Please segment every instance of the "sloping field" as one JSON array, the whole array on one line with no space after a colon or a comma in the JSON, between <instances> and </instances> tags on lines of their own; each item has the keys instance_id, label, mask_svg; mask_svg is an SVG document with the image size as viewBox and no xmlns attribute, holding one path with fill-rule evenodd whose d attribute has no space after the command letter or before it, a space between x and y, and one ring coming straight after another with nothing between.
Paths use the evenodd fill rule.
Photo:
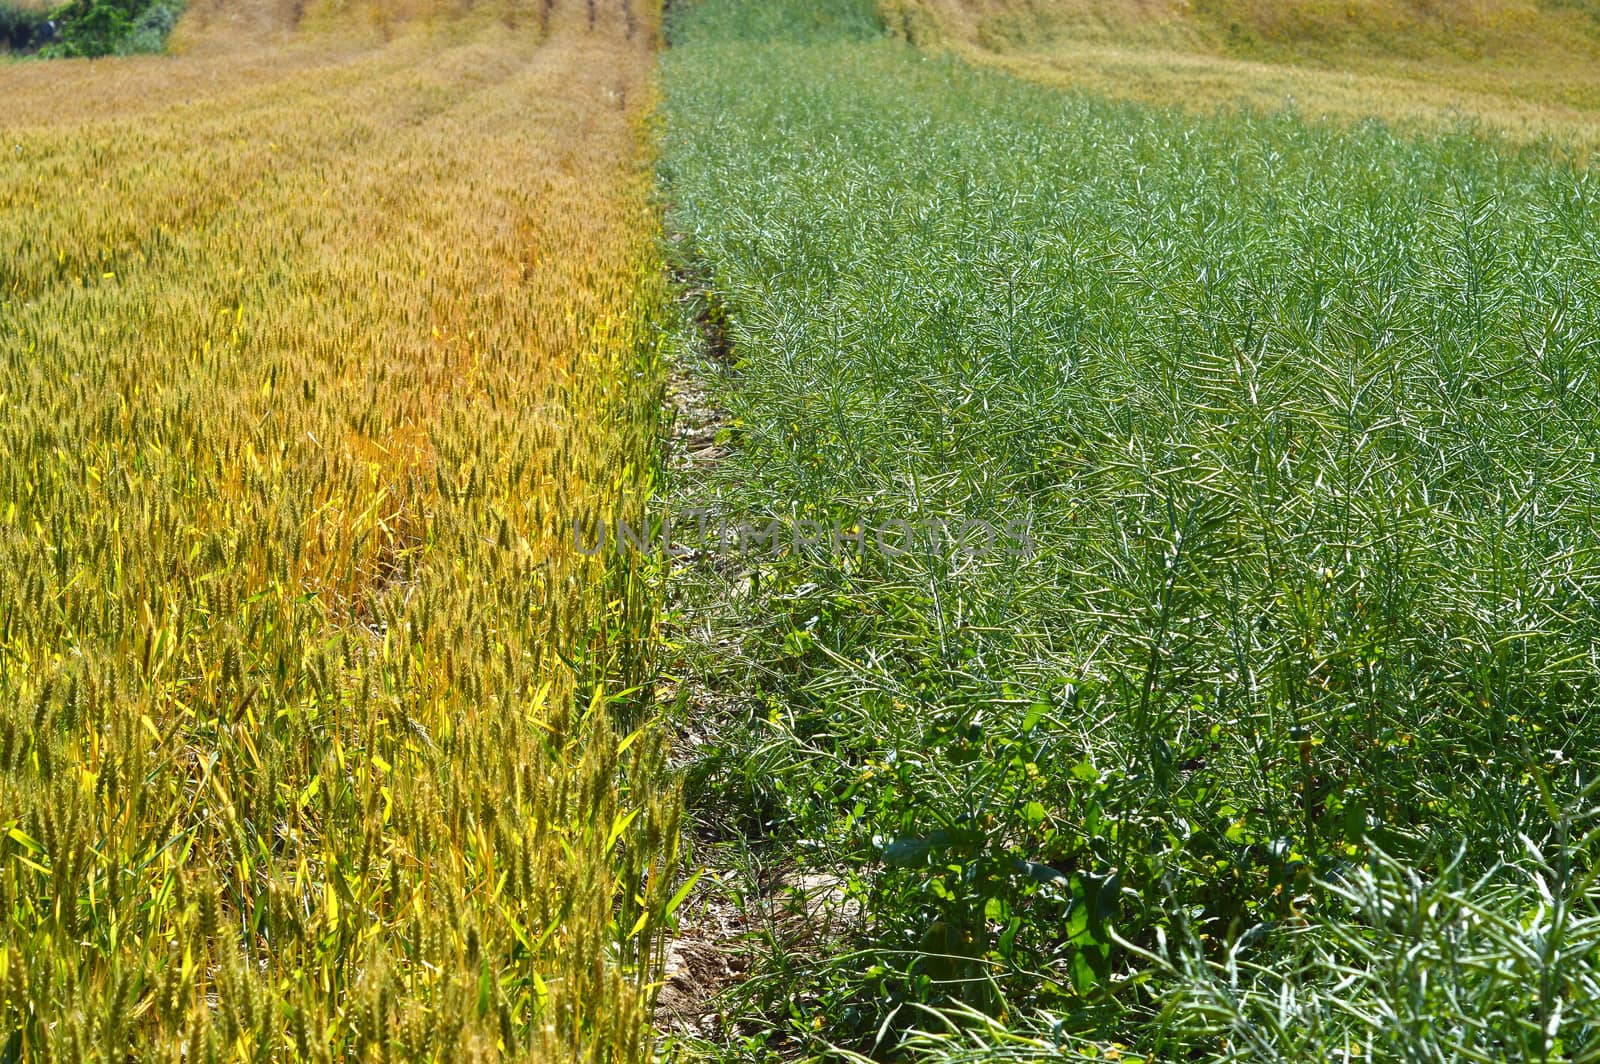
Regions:
<instances>
[{"instance_id":1,"label":"sloping field","mask_svg":"<svg viewBox=\"0 0 1600 1064\"><path fill-rule=\"evenodd\" d=\"M1589 0L1466 0L1445 4L1419 0L1033 0L885 0L879 5L887 17L999 47L1029 37L1061 37L1168 45L1244 57L1278 56L1306 59L1410 57L1419 58L1493 59L1542 52L1591 56L1600 40L1600 6Z\"/></svg>"},{"instance_id":2,"label":"sloping field","mask_svg":"<svg viewBox=\"0 0 1600 1064\"><path fill-rule=\"evenodd\" d=\"M0 1060L642 1060L649 971L674 864L676 800L661 778L662 751L626 692L645 674L654 607L637 570L572 551L571 520L632 512L650 482L655 376L650 320L661 289L640 116L649 105L657 17L642 4L333 5L305 10L198 2L179 35L185 58L0 66L0 409Z\"/></svg>"},{"instance_id":3,"label":"sloping field","mask_svg":"<svg viewBox=\"0 0 1600 1064\"><path fill-rule=\"evenodd\" d=\"M1446 5L1397 0L1259 2L1251 0L886 0L879 6L891 30L925 47L945 49L1043 83L1205 111L1242 104L1259 109L1291 108L1308 117L1380 118L1416 127L1467 122L1522 141L1558 141L1563 149L1591 153L1600 147L1600 9L1585 0L1480 0Z\"/></svg>"}]
</instances>

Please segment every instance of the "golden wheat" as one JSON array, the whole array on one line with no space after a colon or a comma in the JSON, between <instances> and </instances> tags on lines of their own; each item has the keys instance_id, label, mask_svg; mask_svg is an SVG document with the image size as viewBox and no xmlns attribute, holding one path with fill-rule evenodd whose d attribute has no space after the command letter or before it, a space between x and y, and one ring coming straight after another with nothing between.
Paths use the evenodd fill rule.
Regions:
<instances>
[{"instance_id":1,"label":"golden wheat","mask_svg":"<svg viewBox=\"0 0 1600 1064\"><path fill-rule=\"evenodd\" d=\"M448 5L257 6L232 19L202 0L182 28L183 59L20 65L0 70L8 121L0 167L0 711L0 1056L17 1060L644 1059L652 972L676 862L677 804L641 697L654 614L646 572L571 549L569 523L637 509L650 489L658 268L642 131L659 12L618 0Z\"/></svg>"},{"instance_id":2,"label":"golden wheat","mask_svg":"<svg viewBox=\"0 0 1600 1064\"><path fill-rule=\"evenodd\" d=\"M925 47L948 49L971 61L998 66L1016 75L1062 88L1085 89L1144 102L1204 111L1241 106L1264 111L1290 107L1308 117L1347 121L1375 117L1411 128L1438 128L1466 119L1520 143L1553 142L1586 158L1600 149L1600 25L1573 6L1537 5L1521 0L1480 0L1446 7L1389 0L1332 3L1327 0L1052 0L879 0L890 30Z\"/></svg>"}]
</instances>

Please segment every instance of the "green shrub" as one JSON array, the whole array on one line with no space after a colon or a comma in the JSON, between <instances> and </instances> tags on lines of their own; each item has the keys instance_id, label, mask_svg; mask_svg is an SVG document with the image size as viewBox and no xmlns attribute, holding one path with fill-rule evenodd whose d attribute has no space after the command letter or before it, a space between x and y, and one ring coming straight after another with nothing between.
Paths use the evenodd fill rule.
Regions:
<instances>
[{"instance_id":1,"label":"green shrub","mask_svg":"<svg viewBox=\"0 0 1600 1064\"><path fill-rule=\"evenodd\" d=\"M117 46L117 54L152 54L164 51L167 41L183 12L184 0L154 0L134 21L128 33Z\"/></svg>"},{"instance_id":2,"label":"green shrub","mask_svg":"<svg viewBox=\"0 0 1600 1064\"><path fill-rule=\"evenodd\" d=\"M55 13L59 28L58 41L45 50L47 54L60 57L94 57L159 52L165 48L167 38L182 12L184 0L72 0Z\"/></svg>"},{"instance_id":3,"label":"green shrub","mask_svg":"<svg viewBox=\"0 0 1600 1064\"><path fill-rule=\"evenodd\" d=\"M46 15L42 12L20 7L0 0L0 49L15 51L25 51L40 43L46 32Z\"/></svg>"},{"instance_id":4,"label":"green shrub","mask_svg":"<svg viewBox=\"0 0 1600 1064\"><path fill-rule=\"evenodd\" d=\"M141 0L72 0L58 11L59 39L52 47L52 54L71 57L98 57L113 54L132 29L133 21L142 6Z\"/></svg>"}]
</instances>

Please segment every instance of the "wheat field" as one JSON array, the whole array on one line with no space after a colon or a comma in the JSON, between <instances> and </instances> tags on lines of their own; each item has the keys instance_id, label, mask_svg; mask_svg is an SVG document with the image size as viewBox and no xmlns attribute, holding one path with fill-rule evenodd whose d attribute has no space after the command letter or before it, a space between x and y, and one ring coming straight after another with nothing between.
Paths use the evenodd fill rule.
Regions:
<instances>
[{"instance_id":1,"label":"wheat field","mask_svg":"<svg viewBox=\"0 0 1600 1064\"><path fill-rule=\"evenodd\" d=\"M652 982L675 874L678 803L642 696L655 608L645 563L584 557L571 547L570 522L632 513L651 492L660 282L646 134L659 13L644 1L291 5L199 1L174 37L179 57L0 66L0 407L0 1030L5 1061L645 1059Z\"/></svg>"},{"instance_id":2,"label":"wheat field","mask_svg":"<svg viewBox=\"0 0 1600 1064\"><path fill-rule=\"evenodd\" d=\"M1460 125L1585 160L1600 148L1600 14L1591 0L1467 0L1447 5L1412 0L1029 0L882 0L877 6L890 31L917 44L1056 88L1084 91L1203 114L1220 110L1282 111L1347 124L1376 118L1413 133Z\"/></svg>"}]
</instances>

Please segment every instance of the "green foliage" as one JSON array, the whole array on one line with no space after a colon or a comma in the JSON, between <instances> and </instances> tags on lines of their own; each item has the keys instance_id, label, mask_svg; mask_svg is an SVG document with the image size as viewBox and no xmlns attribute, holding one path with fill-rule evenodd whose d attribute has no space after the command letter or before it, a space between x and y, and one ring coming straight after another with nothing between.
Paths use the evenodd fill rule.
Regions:
<instances>
[{"instance_id":1,"label":"green foliage","mask_svg":"<svg viewBox=\"0 0 1600 1064\"><path fill-rule=\"evenodd\" d=\"M668 26L674 41L682 38L703 42L712 40L743 43L812 42L831 40L866 40L882 35L883 20L871 0L816 0L807 4L783 3L749 3L745 4L690 2Z\"/></svg>"},{"instance_id":2,"label":"green foliage","mask_svg":"<svg viewBox=\"0 0 1600 1064\"><path fill-rule=\"evenodd\" d=\"M60 10L60 41L52 47L52 53L64 56L98 57L113 54L122 40L130 34L134 20L143 5L141 0L72 0Z\"/></svg>"},{"instance_id":3,"label":"green foliage","mask_svg":"<svg viewBox=\"0 0 1600 1064\"><path fill-rule=\"evenodd\" d=\"M1296 930L1266 964L1245 949L1210 957L1195 941L1152 960L1154 968L1172 974L1179 989L1169 1001L1162 1049L1169 1051L1232 1044L1239 1054L1270 1060L1335 1059L1337 1055L1383 1060L1480 1059L1535 1061L1580 1059L1594 1053L1596 1034L1592 1003L1600 999L1600 915L1595 912L1594 870L1585 859L1592 839L1575 847L1571 832L1593 831L1597 814L1578 808L1558 816L1550 836L1508 856L1506 865L1469 877L1455 860L1430 876L1379 851L1368 864L1326 885L1327 917Z\"/></svg>"},{"instance_id":4,"label":"green foliage","mask_svg":"<svg viewBox=\"0 0 1600 1064\"><path fill-rule=\"evenodd\" d=\"M1585 16L1594 23L1600 24L1600 3L1595 0L1542 0L1540 7L1550 10L1559 11L1572 11Z\"/></svg>"},{"instance_id":5,"label":"green foliage","mask_svg":"<svg viewBox=\"0 0 1600 1064\"><path fill-rule=\"evenodd\" d=\"M59 29L58 41L46 48L46 54L61 57L96 57L161 52L183 9L184 0L71 0L56 12Z\"/></svg>"},{"instance_id":6,"label":"green foliage","mask_svg":"<svg viewBox=\"0 0 1600 1064\"><path fill-rule=\"evenodd\" d=\"M0 50L25 51L40 42L46 31L46 17L44 13L0 0Z\"/></svg>"},{"instance_id":7,"label":"green foliage","mask_svg":"<svg viewBox=\"0 0 1600 1064\"><path fill-rule=\"evenodd\" d=\"M738 806L736 827L806 872L830 873L864 914L838 949L768 954L744 1004L775 1038L885 1054L945 1016L1001 1052L1020 1017L1048 1014L1053 1044L1207 1058L1332 1059L1439 965L1448 980L1417 1000L1447 1019L1362 1041L1378 1059L1421 1059L1425 1045L1530 1059L1578 1059L1600 1047L1591 1001L1596 954L1538 947L1597 916L1591 807L1600 587L1600 382L1591 371L1600 329L1596 177L1461 131L1419 141L1377 126L1322 128L1289 115L1192 117L1052 93L880 40L832 39L779 48L730 39L744 6L705 2L680 17L667 63L667 127L662 170L687 274L705 278L724 319L732 364L705 366L729 415L729 457L679 489L684 501L752 518L971 520L1031 527L1030 556L923 547L898 556L811 546L678 578L705 652L690 661L747 698L703 751L691 785ZM1355 968L1368 1017L1297 1028L1285 1004L1332 1016ZM1522 949L1504 977L1444 961ZM772 4L755 39L806 18L804 5ZM1373 924L1373 910L1435 907L1409 925Z\"/></svg>"},{"instance_id":8,"label":"green foliage","mask_svg":"<svg viewBox=\"0 0 1600 1064\"><path fill-rule=\"evenodd\" d=\"M165 50L167 41L183 12L185 0L154 0L135 18L129 31L118 47L118 54L154 54Z\"/></svg>"}]
</instances>

